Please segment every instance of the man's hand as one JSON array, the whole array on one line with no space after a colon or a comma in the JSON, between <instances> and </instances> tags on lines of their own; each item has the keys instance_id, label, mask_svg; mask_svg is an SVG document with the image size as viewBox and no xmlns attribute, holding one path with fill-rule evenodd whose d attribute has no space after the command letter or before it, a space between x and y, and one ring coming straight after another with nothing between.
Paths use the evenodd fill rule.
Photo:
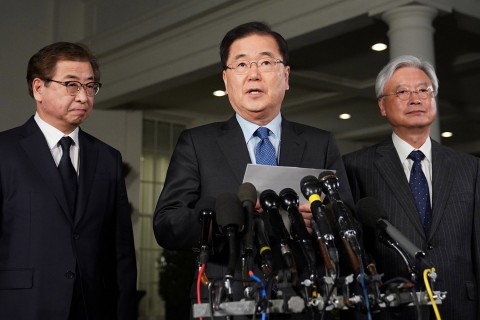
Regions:
<instances>
[{"instance_id":1,"label":"man's hand","mask_svg":"<svg viewBox=\"0 0 480 320\"><path fill-rule=\"evenodd\" d=\"M304 203L306 204L300 204L298 208L304 220L308 233L312 235L313 231L311 227L311 221L313 217L311 212L311 208L309 203Z\"/></svg>"}]
</instances>

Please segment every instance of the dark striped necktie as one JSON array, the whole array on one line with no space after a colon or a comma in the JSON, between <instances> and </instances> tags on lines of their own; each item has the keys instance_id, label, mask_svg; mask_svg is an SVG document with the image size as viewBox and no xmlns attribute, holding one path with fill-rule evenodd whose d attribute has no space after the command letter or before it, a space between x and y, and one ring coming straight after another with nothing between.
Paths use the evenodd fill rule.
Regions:
<instances>
[{"instance_id":1,"label":"dark striped necktie","mask_svg":"<svg viewBox=\"0 0 480 320\"><path fill-rule=\"evenodd\" d=\"M416 207L420 217L421 222L423 226L425 233L428 237L430 230L432 222L432 212L430 202L430 198L428 184L425 176L422 170L421 163L425 156L422 152L418 150L413 150L408 157L414 161L411 171L409 185L414 198Z\"/></svg>"}]
</instances>

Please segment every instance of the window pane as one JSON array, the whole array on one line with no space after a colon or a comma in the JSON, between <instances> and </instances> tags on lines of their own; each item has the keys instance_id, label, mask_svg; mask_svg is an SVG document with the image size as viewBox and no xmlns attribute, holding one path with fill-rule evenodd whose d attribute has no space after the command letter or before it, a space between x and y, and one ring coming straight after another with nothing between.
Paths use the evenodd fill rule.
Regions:
<instances>
[{"instance_id":1,"label":"window pane","mask_svg":"<svg viewBox=\"0 0 480 320\"><path fill-rule=\"evenodd\" d=\"M146 296L141 300L140 307L140 314L155 316L160 316L164 315L164 307L163 302L159 294L159 262L162 257L163 250L156 242L153 231L152 225L153 213L164 184L168 167L173 150L180 134L186 126L153 120L145 119L143 122L142 152L140 174L140 203L139 207L140 217L139 221L140 233L140 243L138 252L139 274L139 289L146 290Z\"/></svg>"},{"instance_id":2,"label":"window pane","mask_svg":"<svg viewBox=\"0 0 480 320\"><path fill-rule=\"evenodd\" d=\"M144 154L141 160L141 169L140 167L141 174L140 179L144 181L152 181L154 176L154 154L152 153L144 153Z\"/></svg>"}]
</instances>

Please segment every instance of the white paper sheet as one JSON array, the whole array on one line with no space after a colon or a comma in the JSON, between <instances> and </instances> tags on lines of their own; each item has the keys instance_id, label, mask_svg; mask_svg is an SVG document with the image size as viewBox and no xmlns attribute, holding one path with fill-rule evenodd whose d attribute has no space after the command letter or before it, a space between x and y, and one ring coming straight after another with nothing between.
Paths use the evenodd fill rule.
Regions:
<instances>
[{"instance_id":1,"label":"white paper sheet","mask_svg":"<svg viewBox=\"0 0 480 320\"><path fill-rule=\"evenodd\" d=\"M301 168L297 167L273 166L248 164L245 173L243 182L250 182L256 187L258 194L267 189L271 189L278 194L282 190L285 188L291 188L297 192L301 204L309 202L307 201L301 192L300 187L300 182L305 176L310 175L317 177L322 171L326 171L326 169ZM334 172L334 170L328 170Z\"/></svg>"}]
</instances>

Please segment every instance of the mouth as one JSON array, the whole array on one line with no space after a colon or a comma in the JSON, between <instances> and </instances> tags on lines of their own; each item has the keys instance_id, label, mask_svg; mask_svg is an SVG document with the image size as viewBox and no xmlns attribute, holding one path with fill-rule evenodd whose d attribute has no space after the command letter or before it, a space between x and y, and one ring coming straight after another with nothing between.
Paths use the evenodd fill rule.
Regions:
<instances>
[{"instance_id":1,"label":"mouth","mask_svg":"<svg viewBox=\"0 0 480 320\"><path fill-rule=\"evenodd\" d=\"M427 112L423 110L412 110L408 112L407 113L407 114L412 115L419 115L424 114Z\"/></svg>"},{"instance_id":2,"label":"mouth","mask_svg":"<svg viewBox=\"0 0 480 320\"><path fill-rule=\"evenodd\" d=\"M263 93L263 91L260 91L262 90L256 88L252 88L252 89L247 90L247 94L253 95L257 95Z\"/></svg>"},{"instance_id":3,"label":"mouth","mask_svg":"<svg viewBox=\"0 0 480 320\"><path fill-rule=\"evenodd\" d=\"M69 112L78 113L79 113L83 114L87 112L87 110L85 109L79 108L76 108L69 110Z\"/></svg>"}]
</instances>

